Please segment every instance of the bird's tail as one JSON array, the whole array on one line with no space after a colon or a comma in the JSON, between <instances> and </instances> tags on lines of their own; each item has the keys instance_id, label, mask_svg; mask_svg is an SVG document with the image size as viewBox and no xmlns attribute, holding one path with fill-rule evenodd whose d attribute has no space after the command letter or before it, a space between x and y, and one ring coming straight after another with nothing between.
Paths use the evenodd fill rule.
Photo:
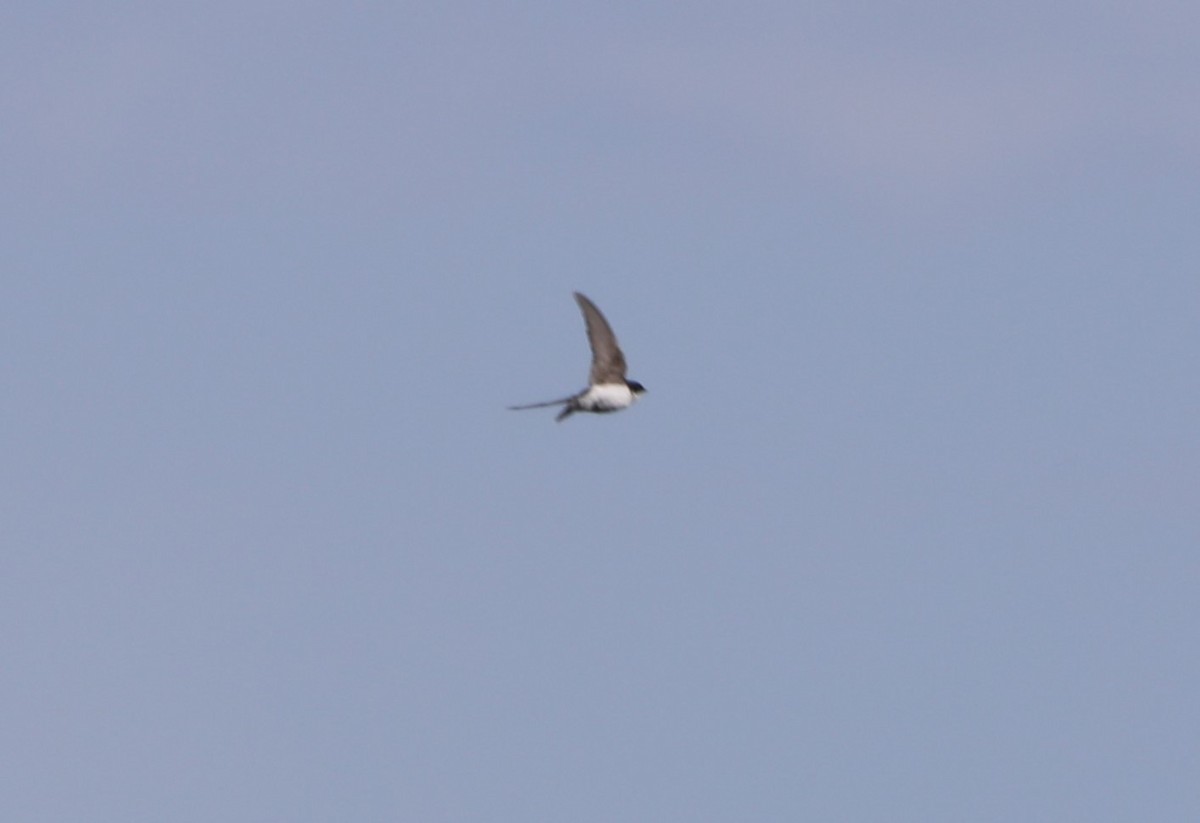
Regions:
<instances>
[{"instance_id":1,"label":"bird's tail","mask_svg":"<svg viewBox=\"0 0 1200 823\"><path fill-rule=\"evenodd\" d=\"M510 406L508 410L522 410L548 407L570 403L574 399L574 395L568 397L555 400L522 405Z\"/></svg>"},{"instance_id":2,"label":"bird's tail","mask_svg":"<svg viewBox=\"0 0 1200 823\"><path fill-rule=\"evenodd\" d=\"M565 419L579 409L576 404L577 394L556 400L508 407L511 410L522 410L549 407L559 405L565 406L560 413L556 416L556 422L560 422Z\"/></svg>"}]
</instances>

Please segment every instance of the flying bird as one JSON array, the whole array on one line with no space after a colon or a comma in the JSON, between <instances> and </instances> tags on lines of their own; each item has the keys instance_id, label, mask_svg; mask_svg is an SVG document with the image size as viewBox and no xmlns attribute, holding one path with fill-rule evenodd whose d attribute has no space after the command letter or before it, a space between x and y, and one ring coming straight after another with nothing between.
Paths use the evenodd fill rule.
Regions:
<instances>
[{"instance_id":1,"label":"flying bird","mask_svg":"<svg viewBox=\"0 0 1200 823\"><path fill-rule=\"evenodd\" d=\"M592 361L588 388L574 395L556 400L510 407L513 411L561 405L565 406L555 419L560 422L576 412L606 413L622 410L633 404L646 390L642 384L626 379L626 361L608 322L593 302L581 293L575 292L574 297L582 312L592 353Z\"/></svg>"}]
</instances>

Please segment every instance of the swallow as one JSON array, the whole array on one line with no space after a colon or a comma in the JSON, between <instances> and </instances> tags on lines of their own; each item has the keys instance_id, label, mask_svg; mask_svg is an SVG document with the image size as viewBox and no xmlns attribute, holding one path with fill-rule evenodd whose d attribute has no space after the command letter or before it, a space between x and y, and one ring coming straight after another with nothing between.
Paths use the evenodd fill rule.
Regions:
<instances>
[{"instance_id":1,"label":"swallow","mask_svg":"<svg viewBox=\"0 0 1200 823\"><path fill-rule=\"evenodd\" d=\"M559 423L576 412L608 413L628 408L647 390L640 382L626 379L626 361L611 327L597 306L582 293L575 292L574 297L582 313L592 354L589 387L571 396L551 401L508 407L513 410L564 406L555 419Z\"/></svg>"}]
</instances>

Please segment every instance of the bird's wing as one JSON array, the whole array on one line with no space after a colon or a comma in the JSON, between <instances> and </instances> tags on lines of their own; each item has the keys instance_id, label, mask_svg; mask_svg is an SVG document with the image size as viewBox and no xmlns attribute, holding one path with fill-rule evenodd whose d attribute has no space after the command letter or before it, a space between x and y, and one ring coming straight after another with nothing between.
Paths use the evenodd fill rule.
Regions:
<instances>
[{"instance_id":1,"label":"bird's wing","mask_svg":"<svg viewBox=\"0 0 1200 823\"><path fill-rule=\"evenodd\" d=\"M624 356L618 345L616 338L610 326L598 308L583 294L575 291L574 296L579 305L585 320L588 337L593 356L590 377L591 384L617 383L624 382L627 367Z\"/></svg>"}]
</instances>

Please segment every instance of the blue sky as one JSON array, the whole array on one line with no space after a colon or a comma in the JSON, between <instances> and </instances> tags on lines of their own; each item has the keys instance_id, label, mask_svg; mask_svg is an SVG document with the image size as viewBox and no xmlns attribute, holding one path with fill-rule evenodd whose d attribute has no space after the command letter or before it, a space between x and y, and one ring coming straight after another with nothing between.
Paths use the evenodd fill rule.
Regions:
<instances>
[{"instance_id":1,"label":"blue sky","mask_svg":"<svg viewBox=\"0 0 1200 823\"><path fill-rule=\"evenodd\" d=\"M100 4L15 2L0 12L2 406L0 816L15 821L577 820L1102 821L1191 820L1198 816L1200 455L1200 234L1200 11L1179 3L662 4ZM648 396L631 411L553 423L553 411L508 413L504 406L559 396L584 385L588 355L573 289L605 309Z\"/></svg>"}]
</instances>

